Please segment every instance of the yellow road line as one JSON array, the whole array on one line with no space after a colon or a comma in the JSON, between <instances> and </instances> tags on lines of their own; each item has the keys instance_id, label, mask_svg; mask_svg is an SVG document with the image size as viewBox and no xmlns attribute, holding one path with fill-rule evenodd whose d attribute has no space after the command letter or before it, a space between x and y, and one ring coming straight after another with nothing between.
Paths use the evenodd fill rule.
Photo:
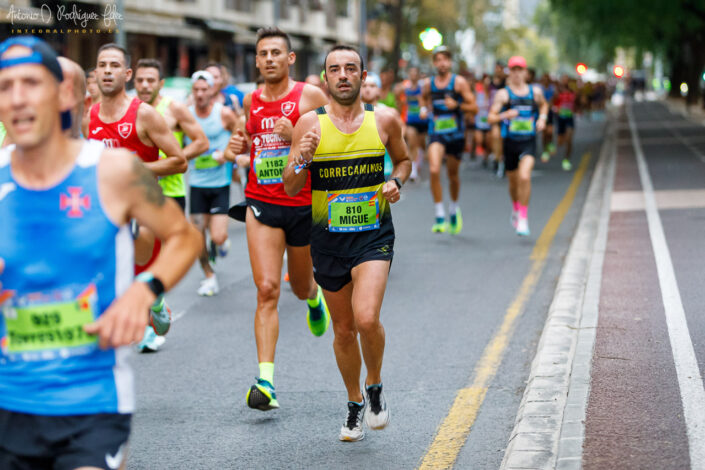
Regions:
<instances>
[{"instance_id":1,"label":"yellow road line","mask_svg":"<svg viewBox=\"0 0 705 470\"><path fill-rule=\"evenodd\" d=\"M589 164L591 156L589 152L583 156L570 185L563 198L554 211L538 239L531 254L532 266L523 281L516 297L508 308L499 329L486 347L481 358L475 367L473 382L467 387L459 390L448 414L437 430L436 435L420 465L419 469L446 469L452 467L470 432L487 392L488 388L502 361L509 340L512 336L516 321L520 316L542 273L550 247L557 231L571 206Z\"/></svg>"}]
</instances>

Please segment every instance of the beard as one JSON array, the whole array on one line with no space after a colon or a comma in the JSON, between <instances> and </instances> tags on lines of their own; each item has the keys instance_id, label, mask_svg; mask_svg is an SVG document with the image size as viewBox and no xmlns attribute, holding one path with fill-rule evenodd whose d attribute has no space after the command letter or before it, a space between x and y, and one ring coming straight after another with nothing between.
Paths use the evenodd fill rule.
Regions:
<instances>
[{"instance_id":1,"label":"beard","mask_svg":"<svg viewBox=\"0 0 705 470\"><path fill-rule=\"evenodd\" d=\"M350 90L343 91L339 91L336 87L329 87L329 92L332 98L337 102L342 105L350 105L354 103L358 98L360 94L361 87L361 83L356 87L351 84L349 85L351 86Z\"/></svg>"}]
</instances>

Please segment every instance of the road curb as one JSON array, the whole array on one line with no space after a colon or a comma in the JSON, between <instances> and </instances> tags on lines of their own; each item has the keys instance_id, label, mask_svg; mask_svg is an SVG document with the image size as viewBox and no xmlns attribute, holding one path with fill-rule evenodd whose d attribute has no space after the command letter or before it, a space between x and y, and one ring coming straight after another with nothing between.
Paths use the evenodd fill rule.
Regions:
<instances>
[{"instance_id":1,"label":"road curb","mask_svg":"<svg viewBox=\"0 0 705 470\"><path fill-rule=\"evenodd\" d=\"M527 384L501 466L504 470L521 469L581 469L585 414L590 388L590 373L597 322L602 266L606 244L611 192L614 180L616 129L611 123L614 119L608 118L606 135L579 222L565 261L531 369Z\"/></svg>"}]
</instances>

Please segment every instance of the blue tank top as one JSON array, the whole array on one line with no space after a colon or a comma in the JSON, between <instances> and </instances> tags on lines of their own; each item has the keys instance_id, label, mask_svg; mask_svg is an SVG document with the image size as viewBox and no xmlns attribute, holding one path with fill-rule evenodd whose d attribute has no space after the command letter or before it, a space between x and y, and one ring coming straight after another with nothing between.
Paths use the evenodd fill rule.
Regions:
<instances>
[{"instance_id":1,"label":"blue tank top","mask_svg":"<svg viewBox=\"0 0 705 470\"><path fill-rule=\"evenodd\" d=\"M519 96L514 93L509 86L506 87L509 97L508 103L503 106L502 112L511 109L516 109L520 114L515 118L502 121L502 137L514 140L529 140L535 138L536 134L536 129L535 125L538 109L534 97L534 93L533 86L529 85L529 94L524 96Z\"/></svg>"},{"instance_id":2,"label":"blue tank top","mask_svg":"<svg viewBox=\"0 0 705 470\"><path fill-rule=\"evenodd\" d=\"M430 83L431 85L432 117L429 126L429 134L442 136L448 140L464 139L464 118L460 106L452 110L448 109L445 104L445 96L448 95L460 104L463 102L462 96L454 90L456 74L452 74L449 82L446 87L440 89L436 87L435 81L435 77L431 77Z\"/></svg>"},{"instance_id":3,"label":"blue tank top","mask_svg":"<svg viewBox=\"0 0 705 470\"><path fill-rule=\"evenodd\" d=\"M419 97L423 91L418 82L415 88L404 88L404 92L406 97L407 108L406 119L406 123L417 124L425 124L428 120L422 120L419 115L420 109Z\"/></svg>"},{"instance_id":4,"label":"blue tank top","mask_svg":"<svg viewBox=\"0 0 705 470\"><path fill-rule=\"evenodd\" d=\"M133 413L135 402L132 371L126 361L130 347L104 350L98 348L97 338L84 334L82 326L100 316L116 298L126 290L133 278L133 242L127 225L118 228L104 213L98 191L97 166L104 148L101 142L86 140L71 172L62 182L46 190L25 189L13 177L10 163L13 146L0 150L0 256L6 263L1 275L0 312L0 408L23 413L58 416L103 413Z\"/></svg>"},{"instance_id":5,"label":"blue tank top","mask_svg":"<svg viewBox=\"0 0 705 470\"><path fill-rule=\"evenodd\" d=\"M209 116L201 119L196 113L195 108L192 104L189 109L203 130L210 143L208 152L189 161L189 183L191 187L212 188L230 186L233 165L229 162L220 165L212 156L215 151L221 152L226 149L231 133L223 127L221 115L223 104L215 103ZM187 144L191 142L188 137L184 137Z\"/></svg>"},{"instance_id":6,"label":"blue tank top","mask_svg":"<svg viewBox=\"0 0 705 470\"><path fill-rule=\"evenodd\" d=\"M550 103L555 93L555 87L551 84L550 83L548 87L541 86L545 100Z\"/></svg>"}]
</instances>

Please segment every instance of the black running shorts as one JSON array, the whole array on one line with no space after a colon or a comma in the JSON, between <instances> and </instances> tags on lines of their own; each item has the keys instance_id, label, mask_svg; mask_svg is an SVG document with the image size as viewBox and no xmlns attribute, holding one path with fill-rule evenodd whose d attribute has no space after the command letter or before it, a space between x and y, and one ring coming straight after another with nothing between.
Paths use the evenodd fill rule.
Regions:
<instances>
[{"instance_id":1,"label":"black running shorts","mask_svg":"<svg viewBox=\"0 0 705 470\"><path fill-rule=\"evenodd\" d=\"M230 185L221 187L211 188L190 187L190 214L210 214L212 215L221 214L227 215L230 204L229 198L230 196Z\"/></svg>"},{"instance_id":2,"label":"black running shorts","mask_svg":"<svg viewBox=\"0 0 705 470\"><path fill-rule=\"evenodd\" d=\"M388 243L378 246L369 248L357 255L349 257L343 257L326 254L316 251L312 246L311 253L315 280L321 288L331 292L336 292L340 290L352 280L351 272L353 268L365 262L376 260L390 261L390 270L393 257L393 243Z\"/></svg>"},{"instance_id":3,"label":"black running shorts","mask_svg":"<svg viewBox=\"0 0 705 470\"><path fill-rule=\"evenodd\" d=\"M406 123L407 128L408 127L412 127L419 133L426 133L428 132L428 128L429 126L427 122L424 123L420 122L413 122L411 123Z\"/></svg>"},{"instance_id":4,"label":"black running shorts","mask_svg":"<svg viewBox=\"0 0 705 470\"><path fill-rule=\"evenodd\" d=\"M119 468L127 454L127 443L130 432L131 414L100 414L69 416L43 416L20 413L0 409L0 470L33 470L37 469L70 470L81 467L94 467L110 470Z\"/></svg>"},{"instance_id":5,"label":"black running shorts","mask_svg":"<svg viewBox=\"0 0 705 470\"><path fill-rule=\"evenodd\" d=\"M438 135L431 134L429 137L429 144L436 142L441 143L445 147L445 151L446 155L451 156L461 161L465 146L465 138L449 140L442 136Z\"/></svg>"},{"instance_id":6,"label":"black running shorts","mask_svg":"<svg viewBox=\"0 0 705 470\"><path fill-rule=\"evenodd\" d=\"M575 125L574 124L574 117L558 117L557 120L558 135L562 135L566 133L568 128L574 129Z\"/></svg>"},{"instance_id":7,"label":"black running shorts","mask_svg":"<svg viewBox=\"0 0 705 470\"><path fill-rule=\"evenodd\" d=\"M505 138L503 141L503 150L505 166L505 171L513 171L517 169L520 160L525 156L530 155L536 157L536 141L534 137L526 140L517 140Z\"/></svg>"},{"instance_id":8,"label":"black running shorts","mask_svg":"<svg viewBox=\"0 0 705 470\"><path fill-rule=\"evenodd\" d=\"M311 206L286 206L273 204L264 202L250 198L246 198L247 205L257 220L266 225L275 228L280 228L285 232L286 242L288 246L299 247L310 245L312 218Z\"/></svg>"}]
</instances>

